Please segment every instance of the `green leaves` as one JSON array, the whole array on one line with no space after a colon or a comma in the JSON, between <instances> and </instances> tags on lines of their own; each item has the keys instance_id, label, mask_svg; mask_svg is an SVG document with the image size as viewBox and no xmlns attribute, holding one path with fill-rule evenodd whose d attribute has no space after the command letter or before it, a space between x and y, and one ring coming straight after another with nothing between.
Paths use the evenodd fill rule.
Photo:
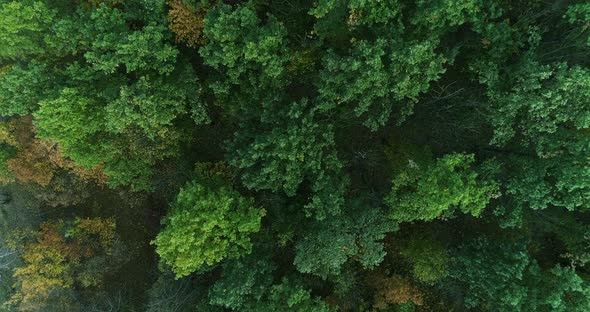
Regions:
<instances>
[{"instance_id":1,"label":"green leaves","mask_svg":"<svg viewBox=\"0 0 590 312\"><path fill-rule=\"evenodd\" d=\"M413 159L408 159L408 165L393 177L391 193L385 199L385 203L392 209L390 217L395 220L405 222L420 220L429 221L441 217L451 217L456 210L478 217L493 196L497 196L498 187L495 182L488 180L482 180L478 178L478 173L471 168L474 161L473 155L459 154L450 154L430 163L415 163Z\"/></svg>"},{"instance_id":2,"label":"green leaves","mask_svg":"<svg viewBox=\"0 0 590 312\"><path fill-rule=\"evenodd\" d=\"M244 308L240 311L253 312L295 311L298 312L329 312L335 310L320 299L312 297L311 292L286 278L280 284L272 286L268 295L257 303Z\"/></svg>"},{"instance_id":3,"label":"green leaves","mask_svg":"<svg viewBox=\"0 0 590 312\"><path fill-rule=\"evenodd\" d=\"M398 120L402 120L412 112L412 106L420 94L428 90L430 81L436 81L444 71L443 65L446 60L434 51L438 43L434 40L419 42L404 42L393 39L379 38L375 42L363 40L353 43L349 56L342 57L332 52L327 54L323 62L324 69L320 73L320 80L317 87L320 97L321 109L329 110L341 105L351 105L357 117L362 117L365 125L374 131L386 124L394 107L399 113Z\"/></svg>"},{"instance_id":4,"label":"green leaves","mask_svg":"<svg viewBox=\"0 0 590 312\"><path fill-rule=\"evenodd\" d=\"M499 81L490 88L489 95L496 108L492 121L495 127L495 134L492 143L500 145L505 144L517 134L516 124L519 124L518 134L523 135L527 143L533 143L536 153L542 157L550 157L553 150L569 143L564 141L560 135L563 132L572 132L567 125L571 125L575 129L587 129L590 125L590 108L584 101L590 94L590 73L587 69L575 66L570 68L565 64L558 64L554 66L542 65L531 59L524 59L513 74L512 83L508 92L503 92L497 88L502 86ZM579 143L574 141L569 144Z\"/></svg>"},{"instance_id":5,"label":"green leaves","mask_svg":"<svg viewBox=\"0 0 590 312\"><path fill-rule=\"evenodd\" d=\"M251 132L249 127L238 132L229 148L228 160L231 165L244 170L241 176L244 185L250 189L263 190L282 191L289 196L294 196L299 187L306 179L310 180L313 194L311 200L306 207L310 215L314 214L318 219L322 219L329 215L338 214L344 203L342 197L348 180L340 174L343 166L334 149L334 138L333 129L330 124L318 122L315 110L305 98L300 102L293 103L288 106L274 108L277 114L263 124L266 131Z\"/></svg>"},{"instance_id":6,"label":"green leaves","mask_svg":"<svg viewBox=\"0 0 590 312\"><path fill-rule=\"evenodd\" d=\"M25 65L14 65L8 66L0 70L0 115L7 116L19 115L22 116L29 114L38 108L39 101L44 99L53 94L53 89L49 87L52 83L47 69L47 65L36 61L32 61Z\"/></svg>"},{"instance_id":7,"label":"green leaves","mask_svg":"<svg viewBox=\"0 0 590 312\"><path fill-rule=\"evenodd\" d=\"M179 51L167 42L170 38L170 34L164 25L149 23L138 30L133 30L127 23L130 17L122 10L101 4L92 12L81 11L80 19L88 23L80 24L81 20L65 21L57 30L62 30L66 33L59 32L65 42L72 40L66 37L72 28L79 28L80 34L75 50L85 50L84 57L88 63L92 64L94 68L107 74L112 74L121 69L128 73L135 72L155 72L161 75L169 74L173 71L177 56Z\"/></svg>"},{"instance_id":8,"label":"green leaves","mask_svg":"<svg viewBox=\"0 0 590 312\"><path fill-rule=\"evenodd\" d=\"M56 12L46 6L44 2L28 0L26 1L12 1L0 3L0 43L0 61L16 60L39 55L45 52L46 47L45 40L47 35L47 31L50 27L56 14Z\"/></svg>"},{"instance_id":9,"label":"green leaves","mask_svg":"<svg viewBox=\"0 0 590 312\"><path fill-rule=\"evenodd\" d=\"M460 250L452 268L451 277L468 285L464 303L469 307L484 307L485 311L584 311L590 308L590 284L582 279L573 269L557 265L548 270L542 270L535 260L530 259L523 242L505 242L499 243L486 239L476 239L467 244Z\"/></svg>"},{"instance_id":10,"label":"green leaves","mask_svg":"<svg viewBox=\"0 0 590 312\"><path fill-rule=\"evenodd\" d=\"M331 217L327 220L311 222L308 230L304 232L302 237L295 247L296 252L294 263L298 270L303 273L312 273L325 279L330 275L338 275L344 263L351 259L357 260L365 268L374 268L382 262L386 253L381 241L387 233L398 230L397 224L383 217L381 210L374 206L374 202L358 200L352 200L351 206L347 212L341 215Z\"/></svg>"},{"instance_id":11,"label":"green leaves","mask_svg":"<svg viewBox=\"0 0 590 312\"><path fill-rule=\"evenodd\" d=\"M243 255L250 253L252 246L249 235L259 231L261 224L261 219L265 213L264 209L255 208L253 200L245 197L229 187L225 186L215 189L211 189L194 181L188 183L180 192L170 212L162 222L164 227L152 243L156 245L156 250L163 262L172 267L177 277L185 276L198 270L202 270L212 266L227 258L237 258Z\"/></svg>"},{"instance_id":12,"label":"green leaves","mask_svg":"<svg viewBox=\"0 0 590 312\"><path fill-rule=\"evenodd\" d=\"M216 305L235 310L240 310L249 305L255 304L262 299L269 290L273 283L273 273L276 269L276 265L269 260L266 254L260 256L255 249L252 254L242 258L230 260L224 263L222 267L223 271L222 275L209 290L209 304Z\"/></svg>"},{"instance_id":13,"label":"green leaves","mask_svg":"<svg viewBox=\"0 0 590 312\"><path fill-rule=\"evenodd\" d=\"M208 43L199 49L199 53L203 57L206 64L219 71L225 79L217 81L211 86L217 94L223 94L227 95L231 87L245 84L249 86L241 89L249 93L268 86L275 86L283 81L285 63L289 60L283 56L286 42L285 37L286 33L284 28L274 17L270 16L264 25L251 7L247 5L241 5L234 10L229 6L221 3L208 12L205 20L204 35L209 39Z\"/></svg>"},{"instance_id":14,"label":"green leaves","mask_svg":"<svg viewBox=\"0 0 590 312\"><path fill-rule=\"evenodd\" d=\"M412 237L400 253L408 260L412 262L412 273L415 278L420 281L429 284L434 284L447 276L449 268L450 259L448 252L442 244L430 237L417 237Z\"/></svg>"},{"instance_id":15,"label":"green leaves","mask_svg":"<svg viewBox=\"0 0 590 312\"><path fill-rule=\"evenodd\" d=\"M35 123L38 128L38 136L41 138L53 139L61 145L66 153L81 165L89 167L95 166L99 164L100 160L93 157L94 155L93 151L100 147L93 144L97 138L96 136L102 128L105 121L103 113L97 105L95 100L82 95L78 89L68 88L61 91L60 95L55 99L40 102L40 108L35 114Z\"/></svg>"},{"instance_id":16,"label":"green leaves","mask_svg":"<svg viewBox=\"0 0 590 312\"><path fill-rule=\"evenodd\" d=\"M172 126L175 119L192 109L191 114L196 123L206 123L209 119L199 98L200 85L192 68L186 67L174 73L177 77L166 78L155 76L143 76L131 86L122 86L118 98L107 104L106 109L109 130L115 133L122 133L132 127L139 127L151 139L157 137L160 132L165 131Z\"/></svg>"},{"instance_id":17,"label":"green leaves","mask_svg":"<svg viewBox=\"0 0 590 312\"><path fill-rule=\"evenodd\" d=\"M38 287L23 286L32 293L48 294L44 300L68 310L115 310L292 311L455 310L498 311L590 311L587 269L589 256L587 208L590 204L590 130L589 7L584 1L496 0L375 1L359 0L256 0L240 1L152 0L22 1L0 0L0 149L0 193L22 186L44 208L43 219L54 206L63 206L62 216L105 214L108 206L117 207L116 220L133 229L134 247L151 235L163 269L172 269L177 283L162 275L147 296L142 288L118 293L127 276L106 276L104 289L98 289L107 258L83 252L93 236L73 246L76 234L59 225L45 231L44 247L35 249L37 269L25 273ZM172 201L159 229L150 226L139 232L137 216L157 216L159 205ZM148 285L157 268L134 265L128 265L138 285ZM66 278L44 279L45 257ZM64 283L66 292L54 295L52 283ZM137 258L149 258L149 248L137 247ZM27 207L19 196L14 196L14 207ZM85 203L89 209L69 209ZM151 297L147 305L136 299Z\"/></svg>"},{"instance_id":18,"label":"green leaves","mask_svg":"<svg viewBox=\"0 0 590 312\"><path fill-rule=\"evenodd\" d=\"M523 276L530 261L523 242L513 243L507 242L494 245L492 241L482 238L478 238L471 241L462 248L455 261L450 273L451 277L466 284L465 305L469 307L483 306L488 302L492 311L521 311L527 294L527 289L517 281L525 280Z\"/></svg>"},{"instance_id":19,"label":"green leaves","mask_svg":"<svg viewBox=\"0 0 590 312\"><path fill-rule=\"evenodd\" d=\"M134 32L128 35L127 41L119 46L115 54L115 56L120 62L124 64L128 73L136 71L152 70L162 75L169 74L173 71L176 58L178 52L175 48L164 41L168 35L165 26L161 25L156 26L152 25L148 25L140 31Z\"/></svg>"},{"instance_id":20,"label":"green leaves","mask_svg":"<svg viewBox=\"0 0 590 312\"><path fill-rule=\"evenodd\" d=\"M28 59L14 58L15 63L2 68L0 75L0 114L5 116L34 114L38 136L59 143L64 154L83 167L103 166L111 187L129 185L136 190L152 190L153 167L164 158L178 155L180 143L191 130L189 115L197 125L206 123L210 120L200 96L201 86L187 56L181 56L179 50L171 44L171 35L165 25L165 1L132 1L107 3L103 2L76 6L57 15L40 2L26 1L21 3L11 2L2 5L5 15L18 8L30 16L22 16L15 12L3 21L18 24L19 31L7 30L5 34L34 41L20 43L29 47L19 53ZM55 7L63 9L58 3Z\"/></svg>"},{"instance_id":21,"label":"green leaves","mask_svg":"<svg viewBox=\"0 0 590 312\"><path fill-rule=\"evenodd\" d=\"M568 7L565 17L567 17L567 21L571 24L576 24L579 26L580 30L579 30L582 34L586 33L587 40L586 44L590 47L590 35L588 35L588 24L590 21L590 5L587 3L581 3L577 4L573 4Z\"/></svg>"},{"instance_id":22,"label":"green leaves","mask_svg":"<svg viewBox=\"0 0 590 312\"><path fill-rule=\"evenodd\" d=\"M515 68L509 81L494 80L490 84L488 95L493 106L490 120L494 127L493 144L510 147L514 146L524 150L520 154L514 153L506 167L510 170L508 185L508 193L514 196L519 206L526 205L534 209L544 209L550 206L560 206L572 210L587 207L590 199L587 187L590 175L587 169L590 152L590 138L587 133L590 126L590 107L586 100L590 95L590 70L577 66L571 67L565 64L543 65L529 57L523 59Z\"/></svg>"}]
</instances>

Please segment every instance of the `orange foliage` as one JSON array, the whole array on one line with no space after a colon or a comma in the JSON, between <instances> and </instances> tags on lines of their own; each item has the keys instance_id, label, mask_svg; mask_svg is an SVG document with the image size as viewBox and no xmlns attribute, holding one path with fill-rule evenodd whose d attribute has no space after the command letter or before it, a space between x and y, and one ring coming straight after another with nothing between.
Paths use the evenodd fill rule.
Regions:
<instances>
[{"instance_id":1,"label":"orange foliage","mask_svg":"<svg viewBox=\"0 0 590 312\"><path fill-rule=\"evenodd\" d=\"M37 140L39 145L43 146L43 147L46 152L46 156L52 164L58 168L67 170L73 173L80 178L85 181L89 181L91 180L101 185L105 184L107 180L107 176L103 172L102 166L98 166L93 168L83 168L75 165L73 161L65 157L60 150L58 145L54 142L47 140Z\"/></svg>"},{"instance_id":2,"label":"orange foliage","mask_svg":"<svg viewBox=\"0 0 590 312\"><path fill-rule=\"evenodd\" d=\"M14 270L14 276L17 281L15 285L17 290L10 302L18 305L20 311L35 311L41 309L53 290L70 288L78 283L85 287L98 285L101 280L100 276L92 276L91 280L95 283L87 283L88 275L97 273L83 272L84 261L100 252L109 254L115 238L115 222L111 219L99 219L78 219L72 223L67 223L62 220L45 222L40 225L40 230L32 234L29 242L21 246L24 265Z\"/></svg>"},{"instance_id":3,"label":"orange foliage","mask_svg":"<svg viewBox=\"0 0 590 312\"><path fill-rule=\"evenodd\" d=\"M15 157L7 161L8 169L15 176L18 181L25 183L35 183L45 187L49 185L55 175L57 170L65 170L73 173L85 181L92 180L98 184L102 184L106 183L106 177L103 173L101 167L87 169L76 166L71 160L63 156L56 143L48 140L38 139L34 137L35 130L30 116L26 116L18 119L14 119L0 125L0 142L16 147L17 152Z\"/></svg>"},{"instance_id":4,"label":"orange foliage","mask_svg":"<svg viewBox=\"0 0 590 312\"><path fill-rule=\"evenodd\" d=\"M7 161L8 168L20 182L26 183L31 182L36 183L42 186L48 186L52 179L56 168L48 160L46 156L46 151L35 138L28 147L19 149L15 157Z\"/></svg>"},{"instance_id":5,"label":"orange foliage","mask_svg":"<svg viewBox=\"0 0 590 312\"><path fill-rule=\"evenodd\" d=\"M195 8L191 7L185 5L182 0L171 0L167 2L170 7L168 14L169 29L176 34L176 42L183 42L190 47L195 47L203 42L203 39L201 38L204 25L204 20L206 13L206 7L200 5Z\"/></svg>"},{"instance_id":6,"label":"orange foliage","mask_svg":"<svg viewBox=\"0 0 590 312\"><path fill-rule=\"evenodd\" d=\"M410 280L398 275L394 275L387 277L381 274L374 274L370 276L368 281L370 286L375 289L374 300L373 306L377 309L382 310L387 308L391 304L402 304L411 301L417 305L423 305L423 296L422 292L413 286Z\"/></svg>"}]
</instances>

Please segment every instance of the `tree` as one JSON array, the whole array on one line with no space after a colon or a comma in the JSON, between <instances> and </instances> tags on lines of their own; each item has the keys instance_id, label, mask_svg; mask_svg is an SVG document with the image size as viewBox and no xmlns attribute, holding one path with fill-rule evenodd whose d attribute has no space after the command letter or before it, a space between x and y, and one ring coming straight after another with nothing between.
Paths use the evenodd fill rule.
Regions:
<instances>
[{"instance_id":1,"label":"tree","mask_svg":"<svg viewBox=\"0 0 590 312\"><path fill-rule=\"evenodd\" d=\"M434 162L424 163L417 163L410 158L407 165L393 178L391 193L385 198L385 202L392 210L390 217L395 220L408 222L418 220L428 221L441 217L451 217L456 210L476 216L480 215L482 211L499 190L495 181L478 179L478 173L470 168L474 160L473 155L459 154L448 154Z\"/></svg>"},{"instance_id":2,"label":"tree","mask_svg":"<svg viewBox=\"0 0 590 312\"><path fill-rule=\"evenodd\" d=\"M298 270L303 273L312 273L325 279L330 275L338 275L344 263L351 259L355 259L365 268L374 268L382 262L386 253L383 246L382 241L386 234L397 230L397 224L383 217L382 211L372 202L367 200L355 199L345 213L322 221L313 221L307 226L308 230L303 233L301 239L296 243L294 263Z\"/></svg>"},{"instance_id":3,"label":"tree","mask_svg":"<svg viewBox=\"0 0 590 312\"><path fill-rule=\"evenodd\" d=\"M177 0L168 1L170 8L168 12L168 22L170 30L176 34L176 42L182 42L191 47L195 47L199 44L205 41L202 37L202 34L204 26L204 18L206 14L206 7L204 4L200 3L196 5L186 5L183 1Z\"/></svg>"},{"instance_id":4,"label":"tree","mask_svg":"<svg viewBox=\"0 0 590 312\"><path fill-rule=\"evenodd\" d=\"M252 245L250 235L259 231L265 210L255 207L253 199L243 196L229 186L222 186L216 189L205 186L195 181L191 181L180 191L169 213L162 221L164 227L153 242L163 262L171 267L178 277L186 276L193 272L206 269L227 258L237 258L251 252Z\"/></svg>"},{"instance_id":5,"label":"tree","mask_svg":"<svg viewBox=\"0 0 590 312\"><path fill-rule=\"evenodd\" d=\"M324 55L318 81L316 85L323 109L330 110L338 107L342 110L352 109L356 117L360 117L364 125L375 131L388 123L392 112L396 113L395 119L399 124L412 113L414 104L418 102L419 97L430 89L431 82L437 81L446 71L445 66L453 63L458 51L457 43L444 39L447 35L454 32L463 24L481 19L486 7L477 1L463 1L447 0L429 4L418 2L412 5L397 1L377 2L350 0L348 1L318 1L310 13L317 18L314 31L326 40L335 39L333 44Z\"/></svg>"},{"instance_id":6,"label":"tree","mask_svg":"<svg viewBox=\"0 0 590 312\"><path fill-rule=\"evenodd\" d=\"M412 262L412 273L414 278L419 281L428 284L433 284L438 282L442 279L447 276L450 262L450 258L447 250L441 243L428 236L422 237L417 236L410 239L404 247L401 253L405 258Z\"/></svg>"},{"instance_id":7,"label":"tree","mask_svg":"<svg viewBox=\"0 0 590 312\"><path fill-rule=\"evenodd\" d=\"M375 274L369 277L369 282L370 286L376 289L373 300L373 307L379 310L384 310L389 308L394 305L406 304L423 305L423 293L413 285L409 280L402 277L394 275L389 277Z\"/></svg>"},{"instance_id":8,"label":"tree","mask_svg":"<svg viewBox=\"0 0 590 312\"><path fill-rule=\"evenodd\" d=\"M0 95L2 103L0 113L7 115L19 115L34 114L38 137L57 142L66 157L72 158L77 165L87 168L103 165L110 186L130 185L137 190L149 190L152 186L150 181L155 164L165 158L178 155L179 142L186 140L186 129L175 124L179 119L190 117L198 124L206 123L209 119L200 98L199 83L190 63L171 43L172 37L165 24L164 1L154 0L149 3L141 1L113 2L102 2L65 9L58 3L50 10L41 2L31 2L2 4L6 14L18 7L31 6L29 17L14 13L12 18L26 24L19 26L24 33L29 26L32 32L22 36L44 44L30 48L38 52L22 54L25 59L7 57L9 64L2 69ZM6 35L20 36L19 32L7 30ZM42 14L42 9L49 11Z\"/></svg>"},{"instance_id":9,"label":"tree","mask_svg":"<svg viewBox=\"0 0 590 312\"><path fill-rule=\"evenodd\" d=\"M584 101L590 89L588 84L590 75L587 69L579 66L570 66L565 63L542 64L533 53L529 53L521 58L518 63L500 70L487 68L487 77L482 79L488 87L487 95L492 106L489 119L495 129L491 144L503 149L513 151L507 153L504 167L507 192L510 202L505 205L511 207L502 213L509 219L519 219L525 208L544 209L551 207L564 207L569 210L584 209L588 200L586 186L589 177L585 169L588 156L588 108Z\"/></svg>"},{"instance_id":10,"label":"tree","mask_svg":"<svg viewBox=\"0 0 590 312\"><path fill-rule=\"evenodd\" d=\"M0 104L0 114L3 116L11 116L16 115L23 116L29 114L37 109L39 101L51 96L55 91L52 87L54 83L50 78L52 76L47 64L33 60L25 64L18 64L8 65L0 71Z\"/></svg>"},{"instance_id":11,"label":"tree","mask_svg":"<svg viewBox=\"0 0 590 312\"><path fill-rule=\"evenodd\" d=\"M590 21L590 6L586 3L580 3L578 4L574 4L570 5L567 9L566 16L569 23L573 24L578 26L578 32L583 34L587 34L587 22ZM588 40L586 41L586 45L590 46L590 36L588 36Z\"/></svg>"},{"instance_id":12,"label":"tree","mask_svg":"<svg viewBox=\"0 0 590 312\"><path fill-rule=\"evenodd\" d=\"M495 242L485 238L477 238L466 244L459 251L450 273L450 277L466 284L465 305L469 307L478 307L488 311L584 311L590 307L590 286L587 281L582 280L574 270L561 267L557 265L548 270L541 269L535 260L530 258L523 241L511 242L507 241Z\"/></svg>"},{"instance_id":13,"label":"tree","mask_svg":"<svg viewBox=\"0 0 590 312\"><path fill-rule=\"evenodd\" d=\"M232 102L237 104L241 94L236 98L231 90L235 88L248 97L250 101L255 100L254 96L270 96L268 95L259 95L261 91L277 88L284 85L287 57L285 57L285 29L274 17L270 16L264 25L258 17L250 4L240 5L234 11L229 5L220 4L209 11L205 19L204 35L208 38L208 43L199 49L199 54L204 58L204 62L219 72L221 76L211 83L211 87L217 96L227 100L231 94Z\"/></svg>"},{"instance_id":14,"label":"tree","mask_svg":"<svg viewBox=\"0 0 590 312\"><path fill-rule=\"evenodd\" d=\"M320 102L325 110L332 109L340 105L353 104L354 113L358 117L364 116L364 124L374 131L386 124L394 108L400 111L398 120L402 120L412 112L411 103L416 101L419 95L428 89L430 81L437 80L440 74L444 72L443 66L445 59L434 52L437 42L433 41L417 42L397 42L392 39L380 38L373 42L361 40L354 43L351 49L350 56L341 57L334 53L328 53L323 62L323 68L317 88L320 95Z\"/></svg>"},{"instance_id":15,"label":"tree","mask_svg":"<svg viewBox=\"0 0 590 312\"><path fill-rule=\"evenodd\" d=\"M292 281L287 278L284 278L281 284L273 285L269 290L266 296L254 304L245 307L241 310L248 312L261 311L265 312L285 310L301 312L307 311L318 312L325 312L334 311L335 309L320 299L312 297L309 290L307 290L297 283Z\"/></svg>"},{"instance_id":16,"label":"tree","mask_svg":"<svg viewBox=\"0 0 590 312\"><path fill-rule=\"evenodd\" d=\"M173 126L174 119L188 112L196 123L207 123L209 119L206 112L200 102L199 95L200 87L193 69L188 66L173 73L177 78L144 76L131 86L121 86L119 97L105 107L107 124L113 133L122 133L132 127L138 127L151 139L161 136L162 132L171 131L166 128Z\"/></svg>"},{"instance_id":17,"label":"tree","mask_svg":"<svg viewBox=\"0 0 590 312\"><path fill-rule=\"evenodd\" d=\"M0 14L1 18L0 27L0 42L4 43L0 49L0 61L21 59L42 54L45 50L45 37L56 13L55 11L47 7L45 3L40 1L27 0L29 1L7 1L0 4Z\"/></svg>"},{"instance_id":18,"label":"tree","mask_svg":"<svg viewBox=\"0 0 590 312\"><path fill-rule=\"evenodd\" d=\"M16 181L24 185L33 196L39 199L45 204L52 207L61 206L65 207L79 203L90 195L90 185L100 186L104 185L106 179L100 166L87 169L76 166L74 162L64 156L56 143L49 140L36 138L31 118L27 117L13 118L0 124L0 141L3 145L2 150L5 158L4 162L5 170L2 176L5 184Z\"/></svg>"},{"instance_id":19,"label":"tree","mask_svg":"<svg viewBox=\"0 0 590 312\"><path fill-rule=\"evenodd\" d=\"M213 285L210 289L208 294L209 304L215 305L239 311L250 305L254 305L264 297L273 283L273 273L277 268L269 257L272 254L268 251L262 250L255 248L252 253L239 259L234 259L226 261L222 266L222 275Z\"/></svg>"},{"instance_id":20,"label":"tree","mask_svg":"<svg viewBox=\"0 0 590 312\"><path fill-rule=\"evenodd\" d=\"M307 213L314 216L318 219L323 219L330 215L338 214L344 204L343 196L348 182L346 177L341 174L342 164L338 157L334 148L334 137L332 127L328 124L321 124L315 119L316 114L308 101L304 100L299 103L293 103L284 113L281 117L277 116L272 121L265 124L266 132L250 132L245 129L237 133L230 146L229 163L237 168L244 169L241 178L246 187L257 190L284 191L287 196L294 196L304 180L310 180L312 194L310 202L306 204Z\"/></svg>"},{"instance_id":21,"label":"tree","mask_svg":"<svg viewBox=\"0 0 590 312\"><path fill-rule=\"evenodd\" d=\"M117 241L114 221L110 219L77 219L72 222L66 222L62 220L52 221L47 221L41 224L38 232L26 234L24 244L19 244L18 240L13 242L15 248L20 250L23 261L23 266L16 268L14 272L17 290L10 302L17 305L21 311L33 311L43 308L52 296L58 296L61 291L77 288L90 288L100 286L107 273L115 271L121 259L115 259L116 249L123 248Z\"/></svg>"},{"instance_id":22,"label":"tree","mask_svg":"<svg viewBox=\"0 0 590 312\"><path fill-rule=\"evenodd\" d=\"M590 6L587 1L495 0L378 1L356 0L85 0L0 0L0 239L0 273L14 276L0 281L0 302L14 298L0 310L71 311L374 311L589 311L590 208ZM119 248L121 238L130 249Z\"/></svg>"}]
</instances>

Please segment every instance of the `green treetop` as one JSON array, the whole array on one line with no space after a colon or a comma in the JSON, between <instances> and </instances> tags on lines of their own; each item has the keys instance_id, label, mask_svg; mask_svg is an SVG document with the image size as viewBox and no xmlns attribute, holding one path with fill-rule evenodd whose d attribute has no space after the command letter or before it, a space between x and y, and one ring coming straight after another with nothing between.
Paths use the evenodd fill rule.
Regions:
<instances>
[{"instance_id":1,"label":"green treetop","mask_svg":"<svg viewBox=\"0 0 590 312\"><path fill-rule=\"evenodd\" d=\"M391 208L390 217L395 220L406 222L420 220L427 221L442 217L451 217L456 210L475 216L479 216L490 200L499 191L496 183L490 180L482 180L472 166L474 159L473 155L461 154L448 154L433 162L417 163L410 158L407 165L392 179L392 189L385 199L385 203Z\"/></svg>"},{"instance_id":2,"label":"green treetop","mask_svg":"<svg viewBox=\"0 0 590 312\"><path fill-rule=\"evenodd\" d=\"M224 259L239 257L250 252L252 247L250 235L259 231L265 211L255 207L252 199L245 197L230 187L224 186L212 189L192 180L179 193L169 213L163 221L163 229L152 243L156 245L156 250L163 262L172 267L178 278L199 270L203 270L217 264Z\"/></svg>"}]
</instances>

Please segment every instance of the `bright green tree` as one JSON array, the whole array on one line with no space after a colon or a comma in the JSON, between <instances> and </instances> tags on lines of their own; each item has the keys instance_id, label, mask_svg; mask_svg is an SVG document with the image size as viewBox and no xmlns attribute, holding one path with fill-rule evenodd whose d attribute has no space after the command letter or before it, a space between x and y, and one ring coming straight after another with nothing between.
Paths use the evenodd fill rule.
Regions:
<instances>
[{"instance_id":1,"label":"bright green tree","mask_svg":"<svg viewBox=\"0 0 590 312\"><path fill-rule=\"evenodd\" d=\"M56 12L50 8L42 1L26 0L28 1L3 1L0 5L0 41L3 45L0 49L0 61L23 59L33 56L38 56L46 51L46 39L48 35L47 31L50 27L56 14Z\"/></svg>"},{"instance_id":2,"label":"bright green tree","mask_svg":"<svg viewBox=\"0 0 590 312\"><path fill-rule=\"evenodd\" d=\"M178 277L186 276L198 270L203 270L215 265L227 258L237 258L250 253L252 246L250 235L259 231L265 210L255 207L252 199L242 195L228 186L224 186L213 189L192 180L179 193L168 214L162 221L163 228L153 242L163 262L171 267Z\"/></svg>"},{"instance_id":3,"label":"bright green tree","mask_svg":"<svg viewBox=\"0 0 590 312\"><path fill-rule=\"evenodd\" d=\"M390 217L395 220L408 222L418 220L428 221L441 217L451 217L456 210L475 216L479 216L483 210L498 191L498 187L496 183L490 180L479 178L477 171L473 170L472 165L474 161L474 156L465 154L449 154L433 162L425 163L417 163L410 158L407 165L393 178L391 193L385 198L385 202L391 209Z\"/></svg>"}]
</instances>

